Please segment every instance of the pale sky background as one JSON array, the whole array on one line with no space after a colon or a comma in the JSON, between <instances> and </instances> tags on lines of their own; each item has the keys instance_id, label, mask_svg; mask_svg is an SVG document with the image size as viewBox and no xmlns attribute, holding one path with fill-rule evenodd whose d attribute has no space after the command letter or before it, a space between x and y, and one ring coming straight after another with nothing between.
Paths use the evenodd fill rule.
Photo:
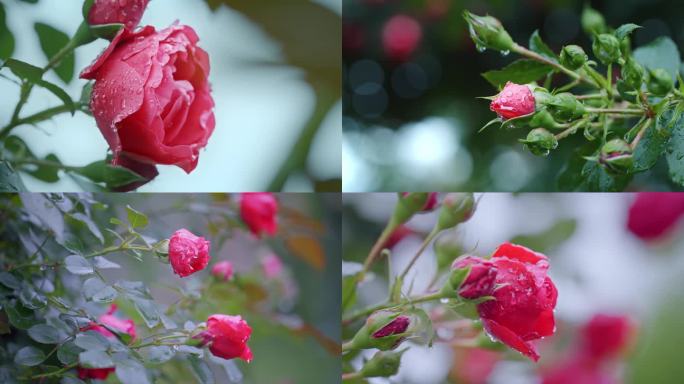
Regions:
<instances>
[{"instance_id":1,"label":"pale sky background","mask_svg":"<svg viewBox=\"0 0 684 384\"><path fill-rule=\"evenodd\" d=\"M315 95L296 68L251 68L240 63L244 59L280 60L280 47L255 24L241 14L224 7L213 14L202 0L152 0L141 23L153 25L161 29L178 20L193 27L200 37L200 46L210 53L212 69L210 79L216 104L216 129L205 150L201 152L198 166L189 176L176 166L159 166L160 177L138 190L148 192L185 192L250 191L264 188L288 154L313 109ZM79 112L75 117L65 114L43 123L39 127L23 126L15 130L39 157L53 152L67 165L82 166L104 158L107 146L92 118ZM16 39L15 58L41 67L46 61L33 28L34 22L45 22L71 35L79 25L82 0L42 0L36 6L16 1L3 1L8 15L7 22ZM330 113L317 137L309 161L314 175L322 179L341 177L341 102ZM0 125L9 119L18 98L18 86L3 80L0 84ZM79 186L66 176L58 183L50 184L22 175L27 188L32 191L80 191ZM43 90L35 89L21 116L27 115L60 104L59 100ZM106 46L106 41L101 40L76 50L76 72L89 64ZM64 89L77 100L85 80L75 79ZM341 14L342 0L314 0ZM310 184L298 182L286 184L286 189L293 191L311 190ZM45 77L50 81L64 85L51 71Z\"/></svg>"}]
</instances>

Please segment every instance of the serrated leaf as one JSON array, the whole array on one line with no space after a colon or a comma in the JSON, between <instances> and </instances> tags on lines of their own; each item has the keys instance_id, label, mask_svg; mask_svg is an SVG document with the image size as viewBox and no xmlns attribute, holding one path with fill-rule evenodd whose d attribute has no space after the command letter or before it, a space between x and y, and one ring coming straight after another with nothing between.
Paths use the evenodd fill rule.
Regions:
<instances>
[{"instance_id":1,"label":"serrated leaf","mask_svg":"<svg viewBox=\"0 0 684 384\"><path fill-rule=\"evenodd\" d=\"M482 76L493 85L498 88L503 87L508 81L519 84L526 84L534 81L548 74L554 70L551 66L531 60L525 59L520 59L499 70L494 70L483 73Z\"/></svg>"},{"instance_id":2,"label":"serrated leaf","mask_svg":"<svg viewBox=\"0 0 684 384\"><path fill-rule=\"evenodd\" d=\"M638 63L649 69L653 69L662 68L672 75L673 81L677 75L680 63L680 56L679 51L675 43L669 37L660 37L648 44L638 48L634 51L633 56Z\"/></svg>"},{"instance_id":3,"label":"serrated leaf","mask_svg":"<svg viewBox=\"0 0 684 384\"><path fill-rule=\"evenodd\" d=\"M143 319L146 324L148 328L152 328L158 325L160 321L160 315L155 303L151 300L143 299L129 296L134 303L136 309Z\"/></svg>"},{"instance_id":4,"label":"serrated leaf","mask_svg":"<svg viewBox=\"0 0 684 384\"><path fill-rule=\"evenodd\" d=\"M151 300L152 298L149 293L147 289L143 283L138 281L127 281L123 280L115 283L114 286L124 291L131 299L136 298L146 299Z\"/></svg>"},{"instance_id":5,"label":"serrated leaf","mask_svg":"<svg viewBox=\"0 0 684 384\"><path fill-rule=\"evenodd\" d=\"M205 361L193 355L188 355L188 360L192 369L200 384L214 384L214 378L213 374L211 370Z\"/></svg>"},{"instance_id":6,"label":"serrated leaf","mask_svg":"<svg viewBox=\"0 0 684 384\"><path fill-rule=\"evenodd\" d=\"M97 332L93 331L87 331L82 333L77 334L74 343L79 347L87 351L94 350L103 351L107 349L110 344L108 340L104 336Z\"/></svg>"},{"instance_id":7,"label":"serrated leaf","mask_svg":"<svg viewBox=\"0 0 684 384\"><path fill-rule=\"evenodd\" d=\"M39 38L41 47L47 59L49 60L57 54L63 47L67 45L70 39L68 35L47 24L41 23L37 23L33 26ZM66 83L68 83L73 79L75 66L75 59L73 53L63 58L57 67L54 68L55 74Z\"/></svg>"},{"instance_id":8,"label":"serrated leaf","mask_svg":"<svg viewBox=\"0 0 684 384\"><path fill-rule=\"evenodd\" d=\"M144 366L138 362L131 359L119 359L115 365L116 369L115 372L118 379L120 380L122 384L149 384L150 382Z\"/></svg>"},{"instance_id":9,"label":"serrated leaf","mask_svg":"<svg viewBox=\"0 0 684 384\"><path fill-rule=\"evenodd\" d=\"M627 175L615 175L609 174L597 161L587 161L582 170L582 176L584 180L583 189L593 192L620 192L625 188L631 179L631 176Z\"/></svg>"},{"instance_id":10,"label":"serrated leaf","mask_svg":"<svg viewBox=\"0 0 684 384\"><path fill-rule=\"evenodd\" d=\"M65 365L69 365L77 362L79 355L82 351L82 349L72 342L68 342L63 344L58 348L57 352L57 356L60 362Z\"/></svg>"},{"instance_id":11,"label":"serrated leaf","mask_svg":"<svg viewBox=\"0 0 684 384\"><path fill-rule=\"evenodd\" d=\"M101 350L88 350L79 354L79 364L84 367L89 368L106 368L114 366L114 363L109 355L105 351Z\"/></svg>"},{"instance_id":12,"label":"serrated leaf","mask_svg":"<svg viewBox=\"0 0 684 384\"><path fill-rule=\"evenodd\" d=\"M633 172L641 172L650 169L656 164L658 160L665 152L669 143L672 129L668 124L669 120L666 115L670 118L671 114L665 114L658 117L655 123L647 128L642 138L637 145L633 154L634 161Z\"/></svg>"},{"instance_id":13,"label":"serrated leaf","mask_svg":"<svg viewBox=\"0 0 684 384\"><path fill-rule=\"evenodd\" d=\"M143 349L147 356L147 359L150 363L159 364L163 363L173 358L175 354L175 352L171 347L167 346L154 346Z\"/></svg>"},{"instance_id":14,"label":"serrated leaf","mask_svg":"<svg viewBox=\"0 0 684 384\"><path fill-rule=\"evenodd\" d=\"M44 353L41 350L31 346L26 346L17 351L14 360L15 364L26 366L34 366L38 365L44 361L46 357Z\"/></svg>"},{"instance_id":15,"label":"serrated leaf","mask_svg":"<svg viewBox=\"0 0 684 384\"><path fill-rule=\"evenodd\" d=\"M117 291L110 286L106 286L106 287L102 289L95 293L92 297L92 301L98 303L109 303L115 300L117 296Z\"/></svg>"},{"instance_id":16,"label":"serrated leaf","mask_svg":"<svg viewBox=\"0 0 684 384\"><path fill-rule=\"evenodd\" d=\"M39 309L43 308L47 305L47 301L46 297L39 293L32 287L26 284L20 291L19 298L24 306L29 309Z\"/></svg>"},{"instance_id":17,"label":"serrated leaf","mask_svg":"<svg viewBox=\"0 0 684 384\"><path fill-rule=\"evenodd\" d=\"M126 205L127 214L127 218L132 228L142 228L146 227L149 223L148 217L143 213L136 210L130 206Z\"/></svg>"},{"instance_id":18,"label":"serrated leaf","mask_svg":"<svg viewBox=\"0 0 684 384\"><path fill-rule=\"evenodd\" d=\"M529 49L553 61L557 62L558 58L551 48L546 45L541 38L537 29L531 36L529 40Z\"/></svg>"},{"instance_id":19,"label":"serrated leaf","mask_svg":"<svg viewBox=\"0 0 684 384\"><path fill-rule=\"evenodd\" d=\"M28 329L28 333L31 338L35 341L39 343L46 344L55 344L59 343L62 339L62 335L60 331L56 328L50 325L46 324L38 324Z\"/></svg>"},{"instance_id":20,"label":"serrated leaf","mask_svg":"<svg viewBox=\"0 0 684 384\"><path fill-rule=\"evenodd\" d=\"M109 260L102 256L98 256L94 258L94 264L96 268L101 269L118 269L122 267L120 265Z\"/></svg>"},{"instance_id":21,"label":"serrated leaf","mask_svg":"<svg viewBox=\"0 0 684 384\"><path fill-rule=\"evenodd\" d=\"M639 28L641 28L641 26L631 23L627 23L629 24L624 24L620 26L620 27L616 29L614 35L620 40L624 39L626 37L630 34L635 30Z\"/></svg>"},{"instance_id":22,"label":"serrated leaf","mask_svg":"<svg viewBox=\"0 0 684 384\"><path fill-rule=\"evenodd\" d=\"M92 266L89 261L82 256L78 255L71 255L65 258L65 263L66 269L70 272L74 274L81 275L92 274L94 271Z\"/></svg>"}]
</instances>

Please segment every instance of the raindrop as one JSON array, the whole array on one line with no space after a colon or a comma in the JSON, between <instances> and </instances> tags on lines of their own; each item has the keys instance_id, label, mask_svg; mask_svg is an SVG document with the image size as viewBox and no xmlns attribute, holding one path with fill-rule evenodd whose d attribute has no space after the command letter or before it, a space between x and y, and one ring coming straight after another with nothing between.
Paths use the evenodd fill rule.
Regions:
<instances>
[{"instance_id":1,"label":"raindrop","mask_svg":"<svg viewBox=\"0 0 684 384\"><path fill-rule=\"evenodd\" d=\"M483 52L487 49L485 46L478 43L477 45L476 43L476 48L478 52L482 53Z\"/></svg>"},{"instance_id":2,"label":"raindrop","mask_svg":"<svg viewBox=\"0 0 684 384\"><path fill-rule=\"evenodd\" d=\"M508 56L510 53L510 51L508 50L503 50L500 52L502 56Z\"/></svg>"},{"instance_id":3,"label":"raindrop","mask_svg":"<svg viewBox=\"0 0 684 384\"><path fill-rule=\"evenodd\" d=\"M440 302L443 304L445 304L449 302L449 299L447 298L444 298L440 299Z\"/></svg>"}]
</instances>

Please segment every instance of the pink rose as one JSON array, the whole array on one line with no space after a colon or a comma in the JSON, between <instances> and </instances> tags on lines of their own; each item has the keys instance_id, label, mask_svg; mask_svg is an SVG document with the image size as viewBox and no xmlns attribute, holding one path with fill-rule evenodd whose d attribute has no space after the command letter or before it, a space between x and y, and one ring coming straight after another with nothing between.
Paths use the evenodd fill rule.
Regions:
<instances>
[{"instance_id":1,"label":"pink rose","mask_svg":"<svg viewBox=\"0 0 684 384\"><path fill-rule=\"evenodd\" d=\"M199 334L197 338L201 339L203 344L209 345L209 349L213 355L226 359L240 358L248 362L252 361L253 355L247 343L251 335L251 327L239 316L233 316L218 314L210 315L207 321L207 330Z\"/></svg>"},{"instance_id":2,"label":"pink rose","mask_svg":"<svg viewBox=\"0 0 684 384\"><path fill-rule=\"evenodd\" d=\"M175 273L181 277L186 277L205 268L210 260L209 247L210 249L210 242L201 237L195 235L185 229L180 229L173 234L169 241L169 260Z\"/></svg>"},{"instance_id":3,"label":"pink rose","mask_svg":"<svg viewBox=\"0 0 684 384\"><path fill-rule=\"evenodd\" d=\"M413 18L405 15L395 15L388 20L383 27L382 34L382 41L384 50L387 56L393 60L403 61L408 60L418 47L422 39L422 28L420 23Z\"/></svg>"},{"instance_id":4,"label":"pink rose","mask_svg":"<svg viewBox=\"0 0 684 384\"><path fill-rule=\"evenodd\" d=\"M510 82L508 82L500 93L496 95L490 106L490 110L496 112L498 116L505 120L531 114L535 112L535 98L530 88L525 85L521 85Z\"/></svg>"},{"instance_id":5,"label":"pink rose","mask_svg":"<svg viewBox=\"0 0 684 384\"><path fill-rule=\"evenodd\" d=\"M149 25L135 32L121 30L108 47L96 61L82 72L81 78L95 80L90 105L99 128L113 152L113 164L133 168L129 161L153 165L158 164L177 165L189 174L197 166L200 150L206 146L215 126L213 110L214 105L208 80L210 69L209 58L206 52L197 46L199 38L191 27L180 25L174 25L158 32ZM122 155L131 160L125 162L121 161Z\"/></svg>"},{"instance_id":6,"label":"pink rose","mask_svg":"<svg viewBox=\"0 0 684 384\"><path fill-rule=\"evenodd\" d=\"M88 14L88 22L90 25L113 24L117 23L122 24L127 28L134 29L139 23L147 6L149 0L95 0Z\"/></svg>"},{"instance_id":7,"label":"pink rose","mask_svg":"<svg viewBox=\"0 0 684 384\"><path fill-rule=\"evenodd\" d=\"M282 262L278 256L274 254L271 254L262 259L261 263L264 274L268 279L272 279L278 277L282 272L283 266Z\"/></svg>"},{"instance_id":8,"label":"pink rose","mask_svg":"<svg viewBox=\"0 0 684 384\"><path fill-rule=\"evenodd\" d=\"M213 275L220 279L227 281L233 278L233 268L232 263L226 260L219 262L214 265L211 270L212 275Z\"/></svg>"},{"instance_id":9,"label":"pink rose","mask_svg":"<svg viewBox=\"0 0 684 384\"><path fill-rule=\"evenodd\" d=\"M242 193L240 199L240 216L253 234L259 237L264 233L271 235L275 234L277 230L277 218L278 204L275 196L271 193Z\"/></svg>"}]
</instances>

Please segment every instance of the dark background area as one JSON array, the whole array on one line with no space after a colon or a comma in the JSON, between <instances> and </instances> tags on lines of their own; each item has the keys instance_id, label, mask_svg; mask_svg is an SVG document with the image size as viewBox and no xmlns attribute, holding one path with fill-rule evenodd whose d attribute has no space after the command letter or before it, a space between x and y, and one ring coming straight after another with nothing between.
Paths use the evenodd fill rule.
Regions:
<instances>
[{"instance_id":1,"label":"dark background area","mask_svg":"<svg viewBox=\"0 0 684 384\"><path fill-rule=\"evenodd\" d=\"M574 148L585 141L579 134L565 141L547 158L534 157L516 141L527 134L525 129L499 130L494 126L478 134L479 129L495 116L488 108L488 102L475 97L494 95L497 91L480 74L489 70L499 69L516 59L515 55L502 56L499 52L486 51L480 54L468 35L462 13L465 8L476 14L489 14L499 19L516 42L526 46L530 35L538 29L544 41L556 52L565 44L580 44L590 54L591 41L583 32L579 22L584 0L498 0L476 1L422 0L345 0L343 42L344 72L345 190L503 190L544 191L555 190L556 178ZM608 25L614 28L629 22L643 26L632 35L632 47L644 45L659 36L670 36L680 48L684 39L684 2L672 0L607 0L587 2L604 15ZM421 24L423 39L407 61L390 60L383 49L381 36L384 23L397 14L409 15ZM410 135L401 134L407 124L429 121L431 117L446 118L455 134L429 140L423 145L401 145ZM652 170L636 177L629 189L673 189L672 185L659 184L655 179L665 180L666 168L660 164ZM432 156L430 144L442 144L454 138L459 143L435 150L441 157L434 164L424 159ZM406 149L425 153L415 153L406 159ZM410 170L412 160L418 163L418 170Z\"/></svg>"}]
</instances>

